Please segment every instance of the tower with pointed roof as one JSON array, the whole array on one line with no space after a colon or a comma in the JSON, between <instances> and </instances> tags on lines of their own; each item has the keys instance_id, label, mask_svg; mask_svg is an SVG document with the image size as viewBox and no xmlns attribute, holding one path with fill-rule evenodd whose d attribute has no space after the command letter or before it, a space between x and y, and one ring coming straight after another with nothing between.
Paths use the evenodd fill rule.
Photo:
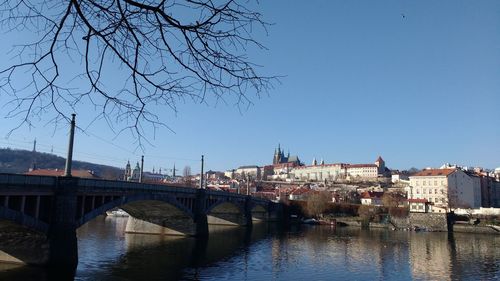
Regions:
<instances>
[{"instance_id":1,"label":"tower with pointed roof","mask_svg":"<svg viewBox=\"0 0 500 281\"><path fill-rule=\"evenodd\" d=\"M375 162L375 164L378 168L378 174L383 174L385 171L385 162L380 155Z\"/></svg>"},{"instance_id":2,"label":"tower with pointed roof","mask_svg":"<svg viewBox=\"0 0 500 281\"><path fill-rule=\"evenodd\" d=\"M289 163L293 163L295 165L300 165L300 161L298 157L299 156L291 156L289 150L288 151L286 156L283 148L282 150L280 144L277 145L279 146L275 149L273 157L273 165Z\"/></svg>"},{"instance_id":3,"label":"tower with pointed roof","mask_svg":"<svg viewBox=\"0 0 500 281\"><path fill-rule=\"evenodd\" d=\"M128 161L125 168L125 171L123 180L127 181L131 176L131 170L130 161Z\"/></svg>"}]
</instances>

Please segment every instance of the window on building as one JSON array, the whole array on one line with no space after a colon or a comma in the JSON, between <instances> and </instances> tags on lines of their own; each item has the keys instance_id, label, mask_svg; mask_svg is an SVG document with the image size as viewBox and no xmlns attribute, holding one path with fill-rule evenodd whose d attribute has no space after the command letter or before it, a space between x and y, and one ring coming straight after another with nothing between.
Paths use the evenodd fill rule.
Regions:
<instances>
[{"instance_id":1,"label":"window on building","mask_svg":"<svg viewBox=\"0 0 500 281\"><path fill-rule=\"evenodd\" d=\"M416 194L419 194L420 193L419 189L416 189Z\"/></svg>"},{"instance_id":2,"label":"window on building","mask_svg":"<svg viewBox=\"0 0 500 281\"><path fill-rule=\"evenodd\" d=\"M434 189L434 193L437 194L438 194L438 189Z\"/></svg>"},{"instance_id":3,"label":"window on building","mask_svg":"<svg viewBox=\"0 0 500 281\"><path fill-rule=\"evenodd\" d=\"M436 186L438 185L437 180L434 181L434 182L435 187Z\"/></svg>"},{"instance_id":4,"label":"window on building","mask_svg":"<svg viewBox=\"0 0 500 281\"><path fill-rule=\"evenodd\" d=\"M416 205L412 205L412 209L416 209Z\"/></svg>"},{"instance_id":5,"label":"window on building","mask_svg":"<svg viewBox=\"0 0 500 281\"><path fill-rule=\"evenodd\" d=\"M419 204L418 209L422 210L424 208L422 207L424 206L420 205Z\"/></svg>"},{"instance_id":6,"label":"window on building","mask_svg":"<svg viewBox=\"0 0 500 281\"><path fill-rule=\"evenodd\" d=\"M423 186L426 186L426 181L423 181Z\"/></svg>"}]
</instances>

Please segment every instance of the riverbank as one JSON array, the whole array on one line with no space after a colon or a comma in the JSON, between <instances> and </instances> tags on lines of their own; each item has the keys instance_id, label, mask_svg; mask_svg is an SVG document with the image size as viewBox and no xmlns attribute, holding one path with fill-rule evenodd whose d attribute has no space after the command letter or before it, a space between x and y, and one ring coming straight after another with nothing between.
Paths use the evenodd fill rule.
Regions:
<instances>
[{"instance_id":1,"label":"riverbank","mask_svg":"<svg viewBox=\"0 0 500 281\"><path fill-rule=\"evenodd\" d=\"M447 232L448 230L445 217L441 218L434 217L430 218L424 217L422 215L415 217L399 218L395 219L393 217L388 223L373 222L365 223L361 217L333 217L336 221L338 226L360 227L379 228L383 228L395 230L413 230L417 229L432 232ZM452 232L480 234L487 234L500 235L500 227L492 225L483 225L461 224L457 223L452 226Z\"/></svg>"}]
</instances>

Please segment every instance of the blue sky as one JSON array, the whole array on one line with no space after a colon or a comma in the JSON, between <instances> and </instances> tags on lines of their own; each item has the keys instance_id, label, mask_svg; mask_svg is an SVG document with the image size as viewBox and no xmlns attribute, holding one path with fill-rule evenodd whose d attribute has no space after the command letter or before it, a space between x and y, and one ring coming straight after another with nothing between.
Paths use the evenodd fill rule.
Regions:
<instances>
[{"instance_id":1,"label":"blue sky","mask_svg":"<svg viewBox=\"0 0 500 281\"><path fill-rule=\"evenodd\" d=\"M267 47L267 51L249 50L250 57L263 66L262 73L284 76L265 97L253 98L254 105L240 112L230 101L227 105L180 103L178 115L166 111L160 116L176 133L163 129L148 137L152 145L146 145L144 152L137 150L135 141L126 134L115 137L104 123L97 123L88 129L89 137L79 131L75 143L75 159L123 167L127 160L136 161L144 153L148 170L154 167L170 168L175 162L178 168L188 165L198 172L200 155L205 153L207 169L222 170L250 164L264 165L271 163L274 150L278 143L308 164L315 158L330 163L372 163L381 154L390 168L403 169L418 167L439 166L445 162L491 168L500 167L500 1L260 1L258 8L266 20L273 23L268 34L257 33L255 37ZM41 151L50 152L52 145L55 153L64 155L67 145L67 128L55 128L43 118L33 129L21 128L6 139L7 132L16 125L16 120L1 118L0 123L0 147L31 148L31 142L36 137ZM8 62L6 53L11 41L1 40L1 66ZM85 126L89 119L87 112L80 112L76 118ZM0 102L5 103L5 95Z\"/></svg>"}]
</instances>

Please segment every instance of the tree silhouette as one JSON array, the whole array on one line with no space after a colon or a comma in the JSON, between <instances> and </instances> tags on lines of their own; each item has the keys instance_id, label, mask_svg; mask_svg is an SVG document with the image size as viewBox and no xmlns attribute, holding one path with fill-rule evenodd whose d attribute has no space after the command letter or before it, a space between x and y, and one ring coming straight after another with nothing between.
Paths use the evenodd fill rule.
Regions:
<instances>
[{"instance_id":1,"label":"tree silhouette","mask_svg":"<svg viewBox=\"0 0 500 281\"><path fill-rule=\"evenodd\" d=\"M270 87L275 77L259 75L246 53L248 47L265 48L251 36L257 26L265 31L268 24L263 21L261 14L252 9L253 3L236 0L227 0L217 4L210 0L72 0L68 1L0 0L0 25L5 31L27 34L36 38L31 42L15 47L15 62L0 71L0 93L9 97L7 117L21 118L20 126L25 125L32 126L32 119L47 114L56 121L68 119L69 113L76 112L82 106L92 105L95 110L95 120L103 118L117 134L129 129L140 141L149 127L168 126L157 113L165 111L165 107L177 112L177 103L191 100L197 103L208 102L208 97L227 103L226 99L233 98L236 105L245 107L251 103L249 93L255 93L258 97ZM117 87L110 81L121 81Z\"/></svg>"},{"instance_id":2,"label":"tree silhouette","mask_svg":"<svg viewBox=\"0 0 500 281\"><path fill-rule=\"evenodd\" d=\"M326 191L321 191L323 192L314 192L310 195L308 197L306 201L306 213L311 216L317 218L321 216L328 208L329 202L331 202L331 197L330 193Z\"/></svg>"},{"instance_id":3,"label":"tree silhouette","mask_svg":"<svg viewBox=\"0 0 500 281\"><path fill-rule=\"evenodd\" d=\"M183 169L183 179L185 186L191 187L192 183L191 178L191 167L189 166L185 166Z\"/></svg>"}]
</instances>

